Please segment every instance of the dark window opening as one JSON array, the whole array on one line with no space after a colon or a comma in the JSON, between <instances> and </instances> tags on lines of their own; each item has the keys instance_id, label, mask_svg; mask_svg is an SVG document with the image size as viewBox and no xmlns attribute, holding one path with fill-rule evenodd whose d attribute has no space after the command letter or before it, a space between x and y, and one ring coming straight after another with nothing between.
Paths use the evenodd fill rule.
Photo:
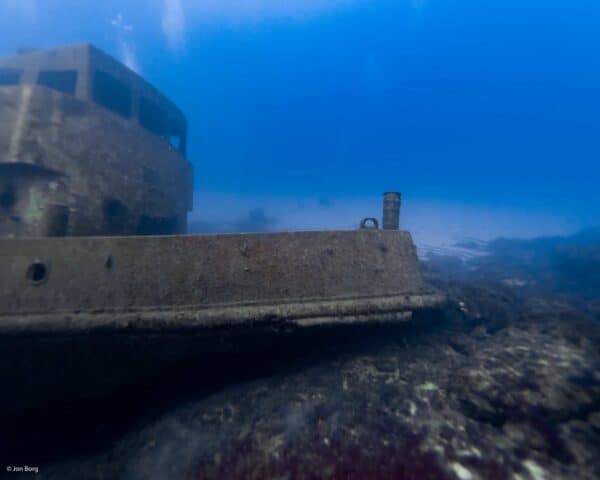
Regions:
<instances>
[{"instance_id":1,"label":"dark window opening","mask_svg":"<svg viewBox=\"0 0 600 480\"><path fill-rule=\"evenodd\" d=\"M17 202L16 196L14 188L11 184L7 184L0 191L0 209L7 211L9 211L13 209Z\"/></svg>"},{"instance_id":2,"label":"dark window opening","mask_svg":"<svg viewBox=\"0 0 600 480\"><path fill-rule=\"evenodd\" d=\"M166 115L164 110L146 98L140 98L139 113L139 121L142 126L148 130L160 136L164 136L166 129Z\"/></svg>"},{"instance_id":3,"label":"dark window opening","mask_svg":"<svg viewBox=\"0 0 600 480\"><path fill-rule=\"evenodd\" d=\"M70 213L69 208L65 205L58 205L46 205L45 210L46 236L51 237L63 237L67 235L69 222L69 217Z\"/></svg>"},{"instance_id":4,"label":"dark window opening","mask_svg":"<svg viewBox=\"0 0 600 480\"><path fill-rule=\"evenodd\" d=\"M105 230L109 234L119 234L124 232L128 219L128 211L126 206L118 200L114 199L106 199L103 205L104 223Z\"/></svg>"},{"instance_id":5,"label":"dark window opening","mask_svg":"<svg viewBox=\"0 0 600 480\"><path fill-rule=\"evenodd\" d=\"M169 144L172 148L180 153L185 156L186 152L186 142L185 127L176 124L169 127L169 133L166 137Z\"/></svg>"},{"instance_id":6,"label":"dark window opening","mask_svg":"<svg viewBox=\"0 0 600 480\"><path fill-rule=\"evenodd\" d=\"M93 81L92 97L95 102L112 111L126 118L131 117L132 99L131 89L125 84L107 73L100 71L95 71Z\"/></svg>"},{"instance_id":7,"label":"dark window opening","mask_svg":"<svg viewBox=\"0 0 600 480\"><path fill-rule=\"evenodd\" d=\"M110 218L121 217L126 213L126 208L120 201L116 200L107 200L104 204L104 212L105 216Z\"/></svg>"},{"instance_id":8,"label":"dark window opening","mask_svg":"<svg viewBox=\"0 0 600 480\"><path fill-rule=\"evenodd\" d=\"M177 233L178 224L177 217L154 217L142 215L139 220L137 231L137 235L169 235Z\"/></svg>"},{"instance_id":9,"label":"dark window opening","mask_svg":"<svg viewBox=\"0 0 600 480\"><path fill-rule=\"evenodd\" d=\"M0 69L0 85L4 86L15 85L19 85L21 80L22 72L23 71L11 69Z\"/></svg>"},{"instance_id":10,"label":"dark window opening","mask_svg":"<svg viewBox=\"0 0 600 480\"><path fill-rule=\"evenodd\" d=\"M180 151L182 143L182 138L178 135L171 135L169 141L170 144L175 150Z\"/></svg>"},{"instance_id":11,"label":"dark window opening","mask_svg":"<svg viewBox=\"0 0 600 480\"><path fill-rule=\"evenodd\" d=\"M77 81L77 72L74 70L54 70L56 71L46 70L39 73L37 81L38 84L63 93L74 95Z\"/></svg>"}]
</instances>

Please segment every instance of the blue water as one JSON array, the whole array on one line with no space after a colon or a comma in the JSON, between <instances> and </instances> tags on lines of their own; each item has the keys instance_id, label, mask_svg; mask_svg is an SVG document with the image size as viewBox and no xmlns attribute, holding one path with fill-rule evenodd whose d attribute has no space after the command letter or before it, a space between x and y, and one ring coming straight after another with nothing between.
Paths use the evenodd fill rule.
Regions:
<instances>
[{"instance_id":1,"label":"blue water","mask_svg":"<svg viewBox=\"0 0 600 480\"><path fill-rule=\"evenodd\" d=\"M462 236L486 241L498 235L515 236L568 233L600 223L600 27L600 3L594 1L440 0L289 0L231 0L211 3L179 0L81 2L73 0L1 0L0 5L0 54L9 54L19 46L46 47L84 41L91 42L122 60L171 97L189 117L189 156L196 172L197 208L190 220L210 222L208 231L226 223L247 229L282 228L350 228L363 216L378 213L380 193L388 189L404 192L405 225L414 231L418 242L429 245L451 244ZM273 221L254 224L243 220L262 217Z\"/></svg>"}]
</instances>

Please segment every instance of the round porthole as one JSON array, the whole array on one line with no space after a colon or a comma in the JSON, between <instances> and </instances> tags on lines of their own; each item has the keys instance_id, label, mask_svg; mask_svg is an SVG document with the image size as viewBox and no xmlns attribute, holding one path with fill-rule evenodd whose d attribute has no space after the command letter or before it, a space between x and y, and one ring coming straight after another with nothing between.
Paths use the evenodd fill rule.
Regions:
<instances>
[{"instance_id":1,"label":"round porthole","mask_svg":"<svg viewBox=\"0 0 600 480\"><path fill-rule=\"evenodd\" d=\"M43 262L39 261L35 261L29 265L26 275L27 279L31 284L35 285L39 285L47 281L49 272L48 266Z\"/></svg>"}]
</instances>

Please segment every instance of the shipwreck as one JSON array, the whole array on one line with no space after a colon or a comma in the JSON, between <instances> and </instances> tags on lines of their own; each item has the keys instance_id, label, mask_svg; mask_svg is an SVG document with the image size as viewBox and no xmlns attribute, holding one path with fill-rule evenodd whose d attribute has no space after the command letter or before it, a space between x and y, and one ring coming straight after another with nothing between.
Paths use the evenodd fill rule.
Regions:
<instances>
[{"instance_id":1,"label":"shipwreck","mask_svg":"<svg viewBox=\"0 0 600 480\"><path fill-rule=\"evenodd\" d=\"M399 229L400 194L385 193L382 225L375 219L357 219L357 230L201 235L187 235L187 216L192 207L193 169L187 158L186 116L165 96L126 66L91 45L78 45L0 58L0 357L14 359L0 367L4 378L17 375L18 368L35 370L47 388L21 384L22 392L1 398L2 407L33 406L56 399L70 391L86 391L80 381L76 390L58 378L71 378L84 368L77 358L86 357L90 389L112 388L112 383L128 381L126 375L94 377L92 372L106 369L106 363L90 354L93 345L105 353L107 344L140 345L140 338L153 338L152 349L174 335L192 338L236 329L297 328L338 323L407 320L415 310L435 307L444 299L424 282L411 235ZM70 355L60 363L60 374L44 372L55 367L44 360L67 344L72 352L85 350L85 355ZM15 355L26 350L28 357L15 369ZM111 351L132 352L129 346Z\"/></svg>"}]
</instances>

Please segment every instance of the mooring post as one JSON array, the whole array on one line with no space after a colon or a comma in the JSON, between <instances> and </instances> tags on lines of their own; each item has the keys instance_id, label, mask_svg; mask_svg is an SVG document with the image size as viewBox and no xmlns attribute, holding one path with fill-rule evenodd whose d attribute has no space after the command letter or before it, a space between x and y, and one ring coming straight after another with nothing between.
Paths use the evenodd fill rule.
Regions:
<instances>
[{"instance_id":1,"label":"mooring post","mask_svg":"<svg viewBox=\"0 0 600 480\"><path fill-rule=\"evenodd\" d=\"M399 230L399 222L401 199L401 193L397 192L384 192L383 215L383 219L382 228L386 230Z\"/></svg>"}]
</instances>

